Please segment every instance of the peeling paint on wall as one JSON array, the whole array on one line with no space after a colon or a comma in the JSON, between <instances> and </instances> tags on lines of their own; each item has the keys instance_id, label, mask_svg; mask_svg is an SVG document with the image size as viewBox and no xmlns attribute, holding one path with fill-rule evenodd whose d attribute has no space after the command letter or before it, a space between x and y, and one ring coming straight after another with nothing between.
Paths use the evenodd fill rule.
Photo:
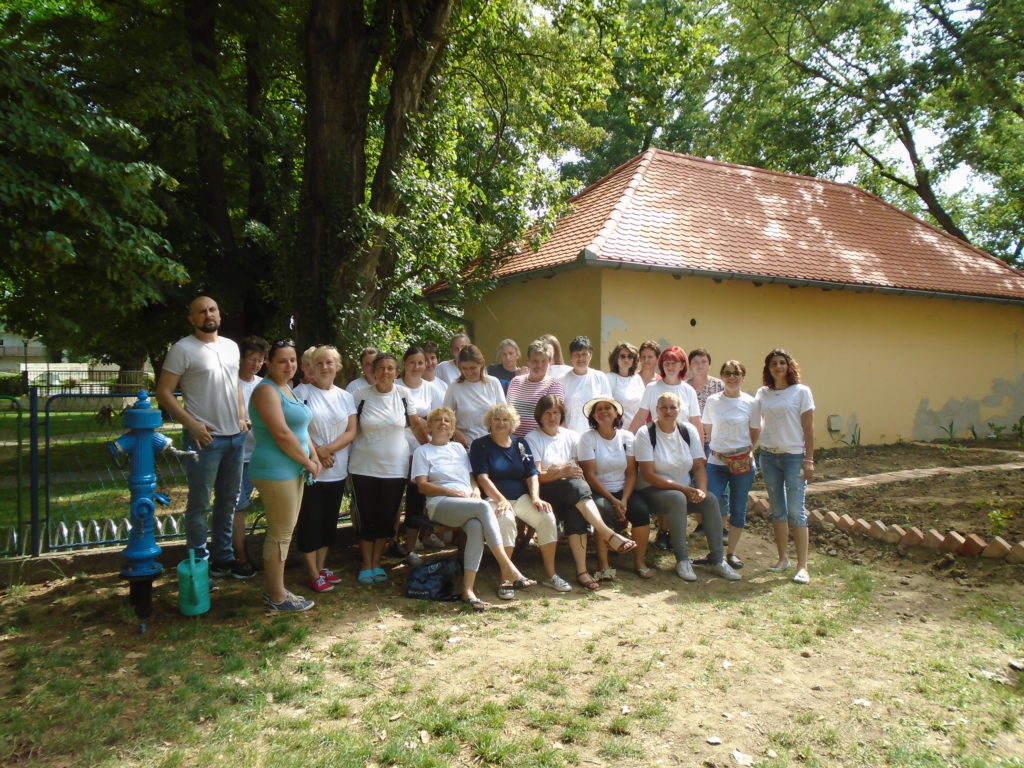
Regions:
<instances>
[{"instance_id":1,"label":"peeling paint on wall","mask_svg":"<svg viewBox=\"0 0 1024 768\"><path fill-rule=\"evenodd\" d=\"M617 336L625 334L628 330L628 325L624 319L617 315L609 314L603 314L601 317L601 344L612 344L612 335L616 335L615 344L620 340Z\"/></svg>"}]
</instances>

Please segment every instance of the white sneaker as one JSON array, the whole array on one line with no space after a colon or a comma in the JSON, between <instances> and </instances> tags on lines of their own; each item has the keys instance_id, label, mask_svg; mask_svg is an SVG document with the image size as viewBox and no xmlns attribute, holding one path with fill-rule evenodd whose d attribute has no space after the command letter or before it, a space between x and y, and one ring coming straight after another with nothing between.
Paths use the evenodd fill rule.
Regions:
<instances>
[{"instance_id":1,"label":"white sneaker","mask_svg":"<svg viewBox=\"0 0 1024 768\"><path fill-rule=\"evenodd\" d=\"M558 592L569 592L573 589L570 584L557 574L555 574L548 578L542 579L541 583L545 586L549 587Z\"/></svg>"},{"instance_id":2,"label":"white sneaker","mask_svg":"<svg viewBox=\"0 0 1024 768\"><path fill-rule=\"evenodd\" d=\"M808 571L805 569L800 569L794 576L792 580L796 583L801 584L808 584L810 580Z\"/></svg>"},{"instance_id":3,"label":"white sneaker","mask_svg":"<svg viewBox=\"0 0 1024 768\"><path fill-rule=\"evenodd\" d=\"M676 567L676 572L679 577L684 580L690 582L696 581L697 577L688 559L684 559L677 562Z\"/></svg>"},{"instance_id":4,"label":"white sneaker","mask_svg":"<svg viewBox=\"0 0 1024 768\"><path fill-rule=\"evenodd\" d=\"M723 560L716 565L711 566L711 572L725 579L733 581L742 579L741 577L728 563Z\"/></svg>"}]
</instances>

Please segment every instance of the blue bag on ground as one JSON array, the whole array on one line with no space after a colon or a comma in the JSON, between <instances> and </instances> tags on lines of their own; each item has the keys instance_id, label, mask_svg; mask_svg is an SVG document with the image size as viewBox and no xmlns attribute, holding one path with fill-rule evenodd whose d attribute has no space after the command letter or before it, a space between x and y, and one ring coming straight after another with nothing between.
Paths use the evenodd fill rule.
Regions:
<instances>
[{"instance_id":1,"label":"blue bag on ground","mask_svg":"<svg viewBox=\"0 0 1024 768\"><path fill-rule=\"evenodd\" d=\"M454 601L460 598L454 591L453 578L462 571L462 564L455 558L439 558L414 568L410 571L405 596L409 598L442 601Z\"/></svg>"}]
</instances>

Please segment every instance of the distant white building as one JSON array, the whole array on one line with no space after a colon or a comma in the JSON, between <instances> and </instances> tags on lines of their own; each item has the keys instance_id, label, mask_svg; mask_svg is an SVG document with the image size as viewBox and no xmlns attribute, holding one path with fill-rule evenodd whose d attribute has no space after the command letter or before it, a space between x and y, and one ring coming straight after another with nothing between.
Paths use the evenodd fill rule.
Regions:
<instances>
[{"instance_id":1,"label":"distant white building","mask_svg":"<svg viewBox=\"0 0 1024 768\"><path fill-rule=\"evenodd\" d=\"M41 341L33 339L26 339L5 329L0 325L0 373L22 372L26 364L47 364L49 357L49 351Z\"/></svg>"}]
</instances>

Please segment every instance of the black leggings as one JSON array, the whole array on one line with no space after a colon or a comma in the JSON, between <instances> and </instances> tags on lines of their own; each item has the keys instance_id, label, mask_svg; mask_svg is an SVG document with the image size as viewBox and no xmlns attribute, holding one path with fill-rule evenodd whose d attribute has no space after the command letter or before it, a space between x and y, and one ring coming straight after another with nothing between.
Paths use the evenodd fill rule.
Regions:
<instances>
[{"instance_id":1,"label":"black leggings","mask_svg":"<svg viewBox=\"0 0 1024 768\"><path fill-rule=\"evenodd\" d=\"M295 531L296 546L301 553L310 553L332 545L336 531L345 487L344 479L339 481L319 482L305 488L303 495Z\"/></svg>"},{"instance_id":2,"label":"black leggings","mask_svg":"<svg viewBox=\"0 0 1024 768\"><path fill-rule=\"evenodd\" d=\"M356 514L354 518L357 522L357 533L360 540L369 541L381 539L391 539L394 535L395 525L407 483L406 478L380 478L369 476L351 474Z\"/></svg>"}]
</instances>

